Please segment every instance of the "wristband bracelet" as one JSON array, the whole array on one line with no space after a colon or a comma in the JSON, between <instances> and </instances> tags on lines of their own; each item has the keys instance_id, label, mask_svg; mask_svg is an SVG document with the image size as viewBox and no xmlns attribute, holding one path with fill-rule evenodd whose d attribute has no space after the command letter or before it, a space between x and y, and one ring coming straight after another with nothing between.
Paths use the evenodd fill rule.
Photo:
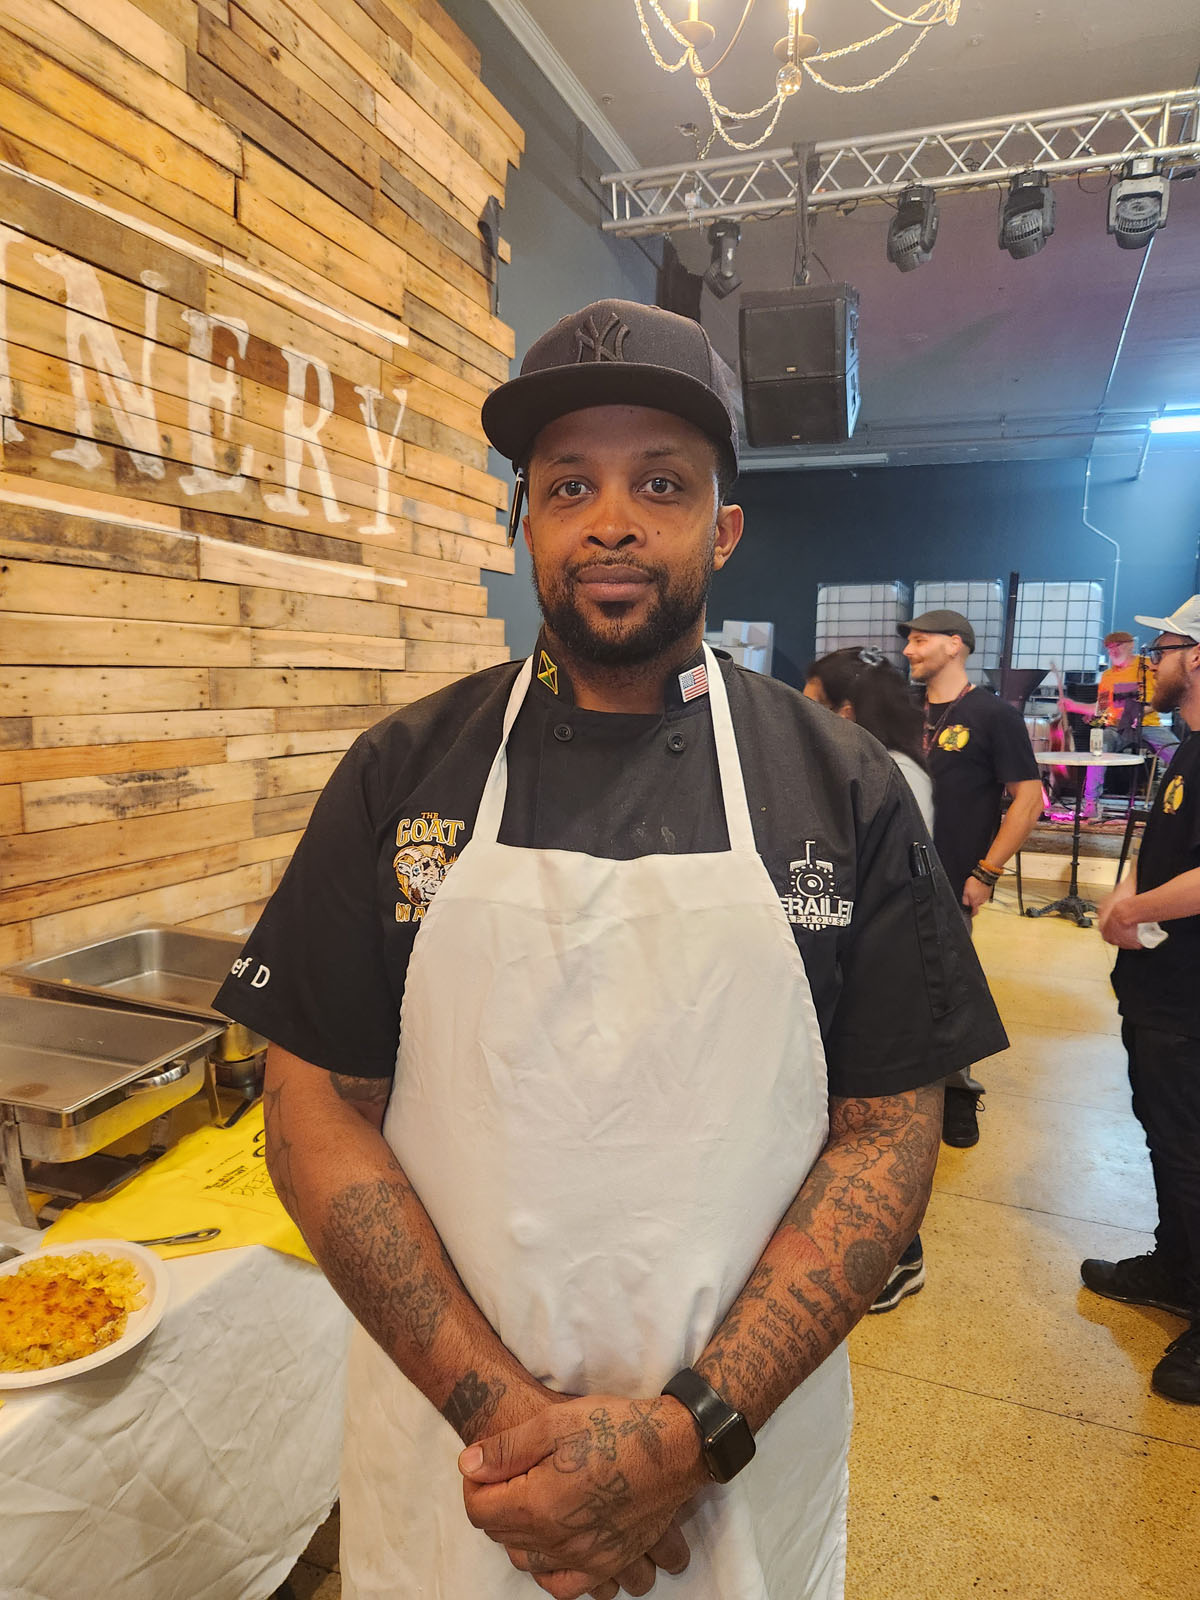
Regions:
<instances>
[{"instance_id":1,"label":"wristband bracelet","mask_svg":"<svg viewBox=\"0 0 1200 1600\"><path fill-rule=\"evenodd\" d=\"M662 1388L662 1394L676 1399L691 1413L698 1431L702 1456L709 1475L717 1483L728 1483L754 1456L756 1447L754 1437L743 1415L728 1404L712 1386L691 1368L683 1368Z\"/></svg>"},{"instance_id":2,"label":"wristband bracelet","mask_svg":"<svg viewBox=\"0 0 1200 1600\"><path fill-rule=\"evenodd\" d=\"M994 875L997 879L1005 873L1003 867L994 867L985 857L977 863L980 868Z\"/></svg>"},{"instance_id":3,"label":"wristband bracelet","mask_svg":"<svg viewBox=\"0 0 1200 1600\"><path fill-rule=\"evenodd\" d=\"M970 875L990 889L994 890L999 880L999 876L978 865L972 869Z\"/></svg>"}]
</instances>

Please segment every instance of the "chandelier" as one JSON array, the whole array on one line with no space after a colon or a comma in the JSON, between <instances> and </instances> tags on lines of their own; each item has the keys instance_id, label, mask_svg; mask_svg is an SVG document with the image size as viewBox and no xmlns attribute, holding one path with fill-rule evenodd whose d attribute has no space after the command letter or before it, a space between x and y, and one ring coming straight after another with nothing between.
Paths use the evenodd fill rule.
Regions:
<instances>
[{"instance_id":1,"label":"chandelier","mask_svg":"<svg viewBox=\"0 0 1200 1600\"><path fill-rule=\"evenodd\" d=\"M710 66L703 66L699 53L715 41L716 28L699 17L700 0L688 0L688 17L678 22L672 21L658 0L648 0L648 6L668 35L684 51L674 62L665 59L651 36L644 0L633 0L643 36L656 65L668 74L689 68L711 115L712 131L699 155L702 159L718 136L735 150L751 150L763 144L772 134L785 104L800 89L806 75L823 88L839 94L859 93L877 86L901 70L935 25L953 25L957 19L961 0L926 0L910 14L894 11L881 0L867 2L891 21L879 32L837 49L822 52L818 40L804 31L805 0L786 0L787 32L773 47L778 66L773 97L749 111L736 111L716 100L709 80L734 49L754 9L757 0L748 0L728 46ZM852 55L904 32L914 28L916 35L890 67L864 82L835 84L823 75L818 66ZM768 116L766 127L756 138L740 141L729 130Z\"/></svg>"}]
</instances>

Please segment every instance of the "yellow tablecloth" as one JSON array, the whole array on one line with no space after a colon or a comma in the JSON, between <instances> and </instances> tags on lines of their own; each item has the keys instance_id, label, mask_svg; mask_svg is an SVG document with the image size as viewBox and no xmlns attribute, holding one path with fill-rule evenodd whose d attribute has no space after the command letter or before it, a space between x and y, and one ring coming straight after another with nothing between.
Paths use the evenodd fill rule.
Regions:
<instances>
[{"instance_id":1,"label":"yellow tablecloth","mask_svg":"<svg viewBox=\"0 0 1200 1600\"><path fill-rule=\"evenodd\" d=\"M136 1240L215 1227L221 1230L212 1240L180 1246L158 1247L165 1258L259 1243L310 1262L314 1260L300 1233L276 1195L266 1167L263 1106L260 1101L231 1128L204 1127L188 1135L152 1165L107 1199L77 1204L43 1234L43 1242L58 1244L80 1239L109 1238Z\"/></svg>"}]
</instances>

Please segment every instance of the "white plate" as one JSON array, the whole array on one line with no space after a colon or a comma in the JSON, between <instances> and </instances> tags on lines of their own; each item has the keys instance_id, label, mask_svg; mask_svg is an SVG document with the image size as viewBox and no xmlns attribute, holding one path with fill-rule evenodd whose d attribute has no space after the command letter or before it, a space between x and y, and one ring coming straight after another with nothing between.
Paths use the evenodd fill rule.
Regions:
<instances>
[{"instance_id":1,"label":"white plate","mask_svg":"<svg viewBox=\"0 0 1200 1600\"><path fill-rule=\"evenodd\" d=\"M108 1363L137 1345L151 1333L163 1316L169 1295L169 1281L164 1262L147 1249L127 1241L102 1239L68 1242L31 1252L0 1265L0 1278L13 1274L29 1260L43 1260L85 1253L106 1255L131 1262L140 1276L146 1297L146 1304L128 1314L125 1333L117 1340L92 1354L51 1367L22 1372L0 1371L0 1389L14 1389L34 1387L92 1370Z\"/></svg>"}]
</instances>

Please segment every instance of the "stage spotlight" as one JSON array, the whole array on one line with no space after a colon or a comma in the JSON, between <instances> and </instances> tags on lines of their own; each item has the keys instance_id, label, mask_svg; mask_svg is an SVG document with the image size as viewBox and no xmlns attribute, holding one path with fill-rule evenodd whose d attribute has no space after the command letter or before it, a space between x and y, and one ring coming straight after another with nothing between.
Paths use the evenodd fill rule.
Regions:
<instances>
[{"instance_id":1,"label":"stage spotlight","mask_svg":"<svg viewBox=\"0 0 1200 1600\"><path fill-rule=\"evenodd\" d=\"M939 221L933 190L925 186L915 185L905 189L898 198L897 211L889 226L887 240L887 259L904 272L910 271L929 260L937 237Z\"/></svg>"},{"instance_id":2,"label":"stage spotlight","mask_svg":"<svg viewBox=\"0 0 1200 1600\"><path fill-rule=\"evenodd\" d=\"M1034 171L1028 171L1014 175L1001 211L998 244L1015 259L1023 259L1039 252L1054 230L1055 200L1047 176Z\"/></svg>"},{"instance_id":3,"label":"stage spotlight","mask_svg":"<svg viewBox=\"0 0 1200 1600\"><path fill-rule=\"evenodd\" d=\"M711 263L704 275L704 281L715 296L723 299L741 286L741 280L735 271L734 259L740 236L740 225L735 221L715 221L708 228L708 239L712 249Z\"/></svg>"},{"instance_id":4,"label":"stage spotlight","mask_svg":"<svg viewBox=\"0 0 1200 1600\"><path fill-rule=\"evenodd\" d=\"M1157 171L1154 158L1133 158L1122 167L1121 178L1109 192L1107 232L1115 237L1119 247L1133 250L1144 249L1155 232L1165 224L1167 214L1169 191L1167 178Z\"/></svg>"}]
</instances>

